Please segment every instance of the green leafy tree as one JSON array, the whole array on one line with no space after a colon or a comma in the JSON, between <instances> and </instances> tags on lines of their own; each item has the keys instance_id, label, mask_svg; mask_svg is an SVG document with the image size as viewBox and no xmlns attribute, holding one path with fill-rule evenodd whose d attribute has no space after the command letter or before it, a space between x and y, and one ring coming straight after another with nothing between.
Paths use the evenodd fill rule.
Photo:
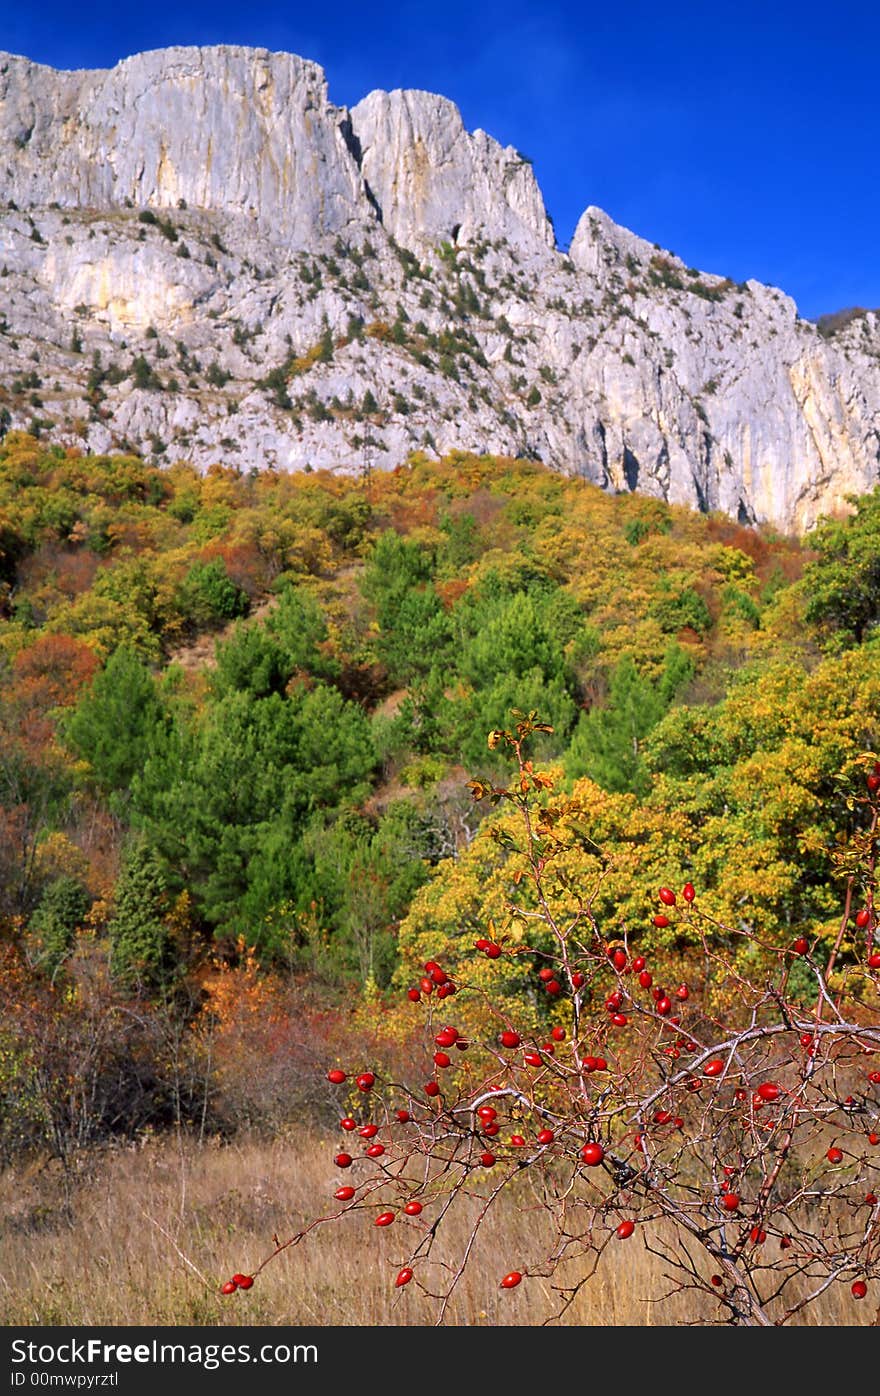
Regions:
<instances>
[{"instance_id":1,"label":"green leafy tree","mask_svg":"<svg viewBox=\"0 0 880 1396\"><path fill-rule=\"evenodd\" d=\"M644 740L664 715L680 690L693 674L693 664L680 647L674 644L667 652L663 673L657 683L642 675L629 655L620 661L613 672L605 704L581 715L566 760L567 772L573 777L588 776L608 791L646 796L651 784L651 772L645 759Z\"/></svg>"},{"instance_id":2,"label":"green leafy tree","mask_svg":"<svg viewBox=\"0 0 880 1396\"><path fill-rule=\"evenodd\" d=\"M880 486L860 498L848 497L855 513L844 520L824 520L809 534L808 543L818 554L817 559L805 569L802 586L807 599L806 620L818 628L829 649L836 650L860 644L874 631L880 618Z\"/></svg>"},{"instance_id":3,"label":"green leafy tree","mask_svg":"<svg viewBox=\"0 0 880 1396\"><path fill-rule=\"evenodd\" d=\"M166 886L156 854L144 841L135 840L125 848L114 893L114 913L107 927L110 944L110 971L115 980L128 989L155 992L168 984L174 967L173 943L164 919L167 902Z\"/></svg>"},{"instance_id":4,"label":"green leafy tree","mask_svg":"<svg viewBox=\"0 0 880 1396\"><path fill-rule=\"evenodd\" d=\"M651 613L665 632L673 633L684 628L691 628L700 635L704 635L712 626L712 617L704 597L690 585L676 585L674 581L664 578L661 582L659 592L650 609Z\"/></svg>"},{"instance_id":5,"label":"green leafy tree","mask_svg":"<svg viewBox=\"0 0 880 1396\"><path fill-rule=\"evenodd\" d=\"M287 585L281 593L278 604L266 619L266 632L282 650L290 673L301 670L320 677L333 678L338 674L339 664L327 653L328 629L326 618L317 600L307 591Z\"/></svg>"},{"instance_id":6,"label":"green leafy tree","mask_svg":"<svg viewBox=\"0 0 880 1396\"><path fill-rule=\"evenodd\" d=\"M230 692L245 692L256 698L263 698L272 693L282 693L292 670L289 660L282 646L270 635L265 627L238 621L231 636L215 645L216 667L211 677L212 690L218 695Z\"/></svg>"},{"instance_id":7,"label":"green leafy tree","mask_svg":"<svg viewBox=\"0 0 880 1396\"><path fill-rule=\"evenodd\" d=\"M404 539L391 529L380 536L368 562L361 583L362 594L375 605L380 632L376 647L378 656L388 669L391 683L404 684L428 672L440 659L451 638L449 619L433 584L435 565L434 552L414 540Z\"/></svg>"},{"instance_id":8,"label":"green leafy tree","mask_svg":"<svg viewBox=\"0 0 880 1396\"><path fill-rule=\"evenodd\" d=\"M287 698L275 691L259 699L247 691L231 690L212 702L198 722L181 708L154 747L132 787L133 818L160 854L174 890L188 888L201 915L220 932L245 933L261 948L264 919L274 908L298 895L303 874L296 850L311 819L319 811L327 818L339 805L364 799L375 760L369 725L360 709L320 682L311 689L297 688Z\"/></svg>"},{"instance_id":9,"label":"green leafy tree","mask_svg":"<svg viewBox=\"0 0 880 1396\"><path fill-rule=\"evenodd\" d=\"M320 897L325 922L332 927L323 954L325 972L365 982L372 980L382 988L389 983L397 961L397 927L415 892L428 877L427 837L417 809L409 802L395 801L376 823L354 810L346 812L329 827L316 826L305 842L313 860L315 892Z\"/></svg>"},{"instance_id":10,"label":"green leafy tree","mask_svg":"<svg viewBox=\"0 0 880 1396\"><path fill-rule=\"evenodd\" d=\"M45 888L28 925L28 937L31 953L42 969L51 976L55 974L70 951L77 930L81 925L91 905L91 897L79 879L66 875L56 879Z\"/></svg>"},{"instance_id":11,"label":"green leafy tree","mask_svg":"<svg viewBox=\"0 0 880 1396\"><path fill-rule=\"evenodd\" d=\"M152 750L158 733L166 719L166 710L150 671L131 649L123 646L115 652L82 695L76 705L61 721L62 732L72 749L87 761L94 781L107 794L127 791L135 773L142 769Z\"/></svg>"},{"instance_id":12,"label":"green leafy tree","mask_svg":"<svg viewBox=\"0 0 880 1396\"><path fill-rule=\"evenodd\" d=\"M177 599L180 610L193 627L197 629L219 624L244 616L250 607L246 592L230 578L222 559L216 558L208 562L198 562L193 565L182 582Z\"/></svg>"}]
</instances>

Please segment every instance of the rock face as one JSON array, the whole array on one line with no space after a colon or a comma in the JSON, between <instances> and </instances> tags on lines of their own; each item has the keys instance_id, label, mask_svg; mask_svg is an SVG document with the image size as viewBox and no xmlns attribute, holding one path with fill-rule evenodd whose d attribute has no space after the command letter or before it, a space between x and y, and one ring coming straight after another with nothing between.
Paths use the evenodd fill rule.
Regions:
<instances>
[{"instance_id":1,"label":"rock face","mask_svg":"<svg viewBox=\"0 0 880 1396\"><path fill-rule=\"evenodd\" d=\"M206 210L248 218L293 245L306 245L317 236L339 232L363 219L364 188L341 131L342 114L328 103L323 70L295 56L233 47L175 48L135 55L108 72L57 73L19 58L0 56L0 198L31 206L56 202L63 208L177 207L180 201Z\"/></svg>"},{"instance_id":2,"label":"rock face","mask_svg":"<svg viewBox=\"0 0 880 1396\"><path fill-rule=\"evenodd\" d=\"M106 72L60 72L0 53L0 426L32 426L62 443L138 449L166 460L224 461L244 469L326 467L347 471L397 465L413 450L461 449L533 456L613 490L631 490L800 531L880 480L880 324L874 313L855 316L826 339L777 289L701 273L588 207L566 255L558 249L530 163L480 130L468 134L453 103L424 92L373 92L349 111L330 103L322 70L293 55L232 47L176 48L137 55Z\"/></svg>"},{"instance_id":3,"label":"rock face","mask_svg":"<svg viewBox=\"0 0 880 1396\"><path fill-rule=\"evenodd\" d=\"M485 131L466 132L458 109L445 98L422 92L373 92L351 110L351 123L358 145L362 173L381 210L384 227L404 246L428 251L444 240L464 245L486 228L513 247L555 246L555 240L530 163L512 147L503 150Z\"/></svg>"}]
</instances>

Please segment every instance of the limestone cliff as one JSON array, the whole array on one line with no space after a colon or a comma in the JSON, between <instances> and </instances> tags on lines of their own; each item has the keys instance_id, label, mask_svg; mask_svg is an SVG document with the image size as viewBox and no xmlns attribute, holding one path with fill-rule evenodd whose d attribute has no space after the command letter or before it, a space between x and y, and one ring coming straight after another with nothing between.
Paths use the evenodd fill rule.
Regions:
<instances>
[{"instance_id":1,"label":"limestone cliff","mask_svg":"<svg viewBox=\"0 0 880 1396\"><path fill-rule=\"evenodd\" d=\"M557 248L530 163L480 130L468 134L453 103L426 92L372 92L349 111L330 102L321 68L293 55L232 47L169 49L130 57L108 72L58 72L11 55L0 55L0 422L29 426L95 450L131 446L165 459L224 460L244 468L325 466L345 471L396 465L414 448L530 454L615 490L634 490L796 531L880 480L880 323L865 313L824 338L779 289L700 272L587 207L567 255Z\"/></svg>"}]
</instances>

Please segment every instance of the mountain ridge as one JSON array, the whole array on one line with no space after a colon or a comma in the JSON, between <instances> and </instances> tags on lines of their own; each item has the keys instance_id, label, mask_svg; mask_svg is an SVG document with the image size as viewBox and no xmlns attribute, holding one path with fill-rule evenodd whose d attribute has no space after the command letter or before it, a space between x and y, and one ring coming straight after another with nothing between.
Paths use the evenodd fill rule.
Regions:
<instances>
[{"instance_id":1,"label":"mountain ridge","mask_svg":"<svg viewBox=\"0 0 880 1396\"><path fill-rule=\"evenodd\" d=\"M444 96L407 89L371 92L349 109L330 102L325 72L311 60L263 49L218 45L154 50L129 56L111 69L62 71L0 53L0 369L0 419L94 451L133 448L166 460L224 461L246 467L362 469L399 464L413 449L527 455L615 490L631 490L799 532L880 479L880 323L872 311L824 337L779 289L698 271L588 205L566 253L558 248L531 162L484 131L467 132L457 106Z\"/></svg>"}]
</instances>

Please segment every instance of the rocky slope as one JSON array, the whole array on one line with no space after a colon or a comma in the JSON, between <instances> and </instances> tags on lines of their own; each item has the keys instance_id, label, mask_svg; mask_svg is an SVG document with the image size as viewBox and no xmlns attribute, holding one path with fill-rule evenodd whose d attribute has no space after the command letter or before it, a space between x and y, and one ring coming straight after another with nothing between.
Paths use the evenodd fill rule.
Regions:
<instances>
[{"instance_id":1,"label":"rocky slope","mask_svg":"<svg viewBox=\"0 0 880 1396\"><path fill-rule=\"evenodd\" d=\"M880 323L874 314L859 315L824 338L780 290L699 272L588 207L566 254L558 249L530 163L480 130L468 134L453 103L424 92L373 92L349 111L330 103L322 70L293 55L230 47L170 49L134 56L107 72L60 72L0 53L0 426L35 426L52 440L99 450L128 446L162 458L260 468L361 470L398 465L413 449L530 455L616 490L633 490L795 531L880 480Z\"/></svg>"}]
</instances>

